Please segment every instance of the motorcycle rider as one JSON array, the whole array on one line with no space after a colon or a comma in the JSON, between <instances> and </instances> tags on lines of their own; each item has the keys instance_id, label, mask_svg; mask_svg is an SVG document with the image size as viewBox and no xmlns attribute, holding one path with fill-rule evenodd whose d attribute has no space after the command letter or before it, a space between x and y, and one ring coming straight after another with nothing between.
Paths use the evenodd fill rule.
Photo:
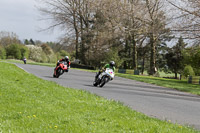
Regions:
<instances>
[{"instance_id":1,"label":"motorcycle rider","mask_svg":"<svg viewBox=\"0 0 200 133\"><path fill-rule=\"evenodd\" d=\"M63 57L65 58L60 59L57 63L56 68L54 70L54 75L56 75L56 72L59 67L60 62L67 62L67 67L70 68L71 61L70 63L69 58L68 56ZM67 69L67 73L69 70L70 69Z\"/></svg>"},{"instance_id":2,"label":"motorcycle rider","mask_svg":"<svg viewBox=\"0 0 200 133\"><path fill-rule=\"evenodd\" d=\"M114 72L115 70L115 62L114 61L110 61L110 63L105 65L97 74L95 77L96 80L102 72L105 71L106 68L109 68L113 70Z\"/></svg>"}]
</instances>

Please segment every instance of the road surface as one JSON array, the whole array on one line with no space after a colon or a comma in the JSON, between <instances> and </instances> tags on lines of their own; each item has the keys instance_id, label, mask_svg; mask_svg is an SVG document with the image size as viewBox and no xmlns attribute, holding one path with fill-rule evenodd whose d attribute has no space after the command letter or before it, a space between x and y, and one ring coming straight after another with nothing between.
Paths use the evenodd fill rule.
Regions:
<instances>
[{"instance_id":1,"label":"road surface","mask_svg":"<svg viewBox=\"0 0 200 133\"><path fill-rule=\"evenodd\" d=\"M163 120L169 120L174 123L177 123L183 125L188 125L197 129L200 130L200 96L198 96L182 92L167 88L157 86L146 83L136 81L118 77L115 77L115 79L107 84L103 88L97 87L92 86L95 74L95 73L72 69L67 73L65 73L58 78L53 78L53 69L55 68L50 67L34 65L15 64L19 67L30 73L31 73L45 80L53 81L63 86L78 89L82 89L106 98L109 99L113 99L121 102L128 106L134 110L141 112L151 117L157 118Z\"/></svg>"}]
</instances>

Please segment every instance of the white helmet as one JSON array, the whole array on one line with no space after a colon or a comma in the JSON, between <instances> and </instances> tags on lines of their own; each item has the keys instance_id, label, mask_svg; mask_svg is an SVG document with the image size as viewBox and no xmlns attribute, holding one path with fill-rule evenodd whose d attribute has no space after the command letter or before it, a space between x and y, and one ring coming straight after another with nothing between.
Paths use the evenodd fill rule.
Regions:
<instances>
[{"instance_id":1,"label":"white helmet","mask_svg":"<svg viewBox=\"0 0 200 133\"><path fill-rule=\"evenodd\" d=\"M66 58L64 59L69 60L69 57L67 56L64 57Z\"/></svg>"}]
</instances>

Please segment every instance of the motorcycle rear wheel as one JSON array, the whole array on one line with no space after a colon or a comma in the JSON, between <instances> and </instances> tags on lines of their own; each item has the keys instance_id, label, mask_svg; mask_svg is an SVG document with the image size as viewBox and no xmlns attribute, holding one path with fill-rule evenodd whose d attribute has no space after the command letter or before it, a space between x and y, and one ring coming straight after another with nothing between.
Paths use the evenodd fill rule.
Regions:
<instances>
[{"instance_id":1,"label":"motorcycle rear wheel","mask_svg":"<svg viewBox=\"0 0 200 133\"><path fill-rule=\"evenodd\" d=\"M93 86L97 86L98 84L98 83L94 81L93 84Z\"/></svg>"},{"instance_id":2,"label":"motorcycle rear wheel","mask_svg":"<svg viewBox=\"0 0 200 133\"><path fill-rule=\"evenodd\" d=\"M100 82L99 87L103 87L105 85L106 81L106 80L105 76L103 76Z\"/></svg>"},{"instance_id":3,"label":"motorcycle rear wheel","mask_svg":"<svg viewBox=\"0 0 200 133\"><path fill-rule=\"evenodd\" d=\"M60 70L61 72L60 68L59 68L56 73L56 78L59 78L60 74Z\"/></svg>"}]
</instances>

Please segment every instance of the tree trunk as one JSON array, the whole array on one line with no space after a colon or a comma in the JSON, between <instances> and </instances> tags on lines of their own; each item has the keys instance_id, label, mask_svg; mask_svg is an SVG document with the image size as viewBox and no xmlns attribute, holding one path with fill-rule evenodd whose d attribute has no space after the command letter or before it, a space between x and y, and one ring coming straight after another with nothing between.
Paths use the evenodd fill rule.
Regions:
<instances>
[{"instance_id":1,"label":"tree trunk","mask_svg":"<svg viewBox=\"0 0 200 133\"><path fill-rule=\"evenodd\" d=\"M79 36L77 24L76 20L77 22L76 16L76 12L77 11L73 10L73 24L76 36L75 41L76 39L75 43L76 49L76 57L74 58L78 59L79 58L78 49L78 40ZM73 7L75 10L75 3L73 3ZM76 5L77 5L77 4L76 3Z\"/></svg>"},{"instance_id":2,"label":"tree trunk","mask_svg":"<svg viewBox=\"0 0 200 133\"><path fill-rule=\"evenodd\" d=\"M177 79L177 72L175 72L175 79Z\"/></svg>"},{"instance_id":3,"label":"tree trunk","mask_svg":"<svg viewBox=\"0 0 200 133\"><path fill-rule=\"evenodd\" d=\"M133 45L133 66L134 70L137 70L137 53L136 42L134 37L134 35L132 39Z\"/></svg>"},{"instance_id":4,"label":"tree trunk","mask_svg":"<svg viewBox=\"0 0 200 133\"><path fill-rule=\"evenodd\" d=\"M155 69L156 59L155 61L156 57L156 48L153 34L152 32L150 35L150 42L151 50L150 63L150 70L149 74L151 75L155 74Z\"/></svg>"},{"instance_id":5,"label":"tree trunk","mask_svg":"<svg viewBox=\"0 0 200 133\"><path fill-rule=\"evenodd\" d=\"M143 72L141 72L143 76L144 70L145 60L145 56L143 56L142 66L142 70L141 71Z\"/></svg>"},{"instance_id":6,"label":"tree trunk","mask_svg":"<svg viewBox=\"0 0 200 133\"><path fill-rule=\"evenodd\" d=\"M78 30L79 29L75 28L76 38L75 44L76 42L75 46L76 44L76 57L74 58L78 59L79 56L78 51L78 41L79 35ZM75 27L75 24L74 25Z\"/></svg>"},{"instance_id":7,"label":"tree trunk","mask_svg":"<svg viewBox=\"0 0 200 133\"><path fill-rule=\"evenodd\" d=\"M80 49L81 53L80 52L81 56L82 57L80 57L83 64L85 64L85 45L84 47L85 40L83 32L83 20L80 9L79 8L80 18L81 34L81 51Z\"/></svg>"}]
</instances>

